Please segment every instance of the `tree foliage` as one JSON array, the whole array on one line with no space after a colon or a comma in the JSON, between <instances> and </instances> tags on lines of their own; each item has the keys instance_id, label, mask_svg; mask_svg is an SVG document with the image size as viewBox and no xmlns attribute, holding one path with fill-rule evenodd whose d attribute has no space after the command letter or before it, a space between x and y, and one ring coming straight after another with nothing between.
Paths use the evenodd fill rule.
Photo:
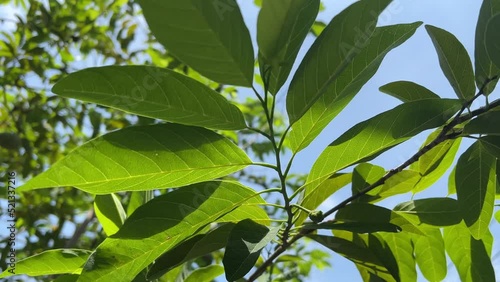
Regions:
<instances>
[{"instance_id":1,"label":"tree foliage","mask_svg":"<svg viewBox=\"0 0 500 282\"><path fill-rule=\"evenodd\" d=\"M409 39L423 22L377 26L378 17L391 4L390 0L359 0L342 11L326 24L315 21L321 6L319 1L283 0L263 0L257 23L257 55L236 0L197 0L99 1L16 1L20 14L12 24L16 27L0 36L1 90L4 102L0 123L1 169L11 172L17 171L22 180L16 210L18 235L26 238L15 270L3 262L1 278L15 274L33 276L40 280L103 281L210 281L224 273L227 281L255 281L265 273L268 279L301 281L313 267L329 266L326 252L304 248L304 243L312 240L355 263L364 281L416 281L418 267L426 280L439 281L447 276L446 255L451 259L463 281L493 281L495 276L491 260L492 235L489 229L500 189L500 139L498 130L500 101L491 97L500 75L498 36L500 0L484 0L477 24L474 63L456 36L435 26L424 26L437 52L440 67L458 98L445 98L412 81L396 81L380 87L381 91L399 99L403 103L354 125L324 148L307 175L292 175L291 166L318 135L344 109L378 69L386 55ZM374 158L430 128L433 132L416 152L399 166L387 169L370 163ZM427 190L453 166L448 197L406 201L391 209L375 204L394 195ZM349 184L353 195L324 211L317 210L326 199ZM309 32L317 37L302 60L296 63L297 53ZM475 141L453 163L462 139ZM242 100L236 87L249 88L256 96ZM277 112L277 97L285 96L287 113ZM63 230L66 221L78 228L70 237ZM82 66L76 57L99 62ZM270 170L264 174L255 171L256 166ZM476 106L480 97L485 97L485 104ZM88 216L82 221L77 218L86 212ZM290 75L290 87L283 87Z\"/></svg>"}]
</instances>

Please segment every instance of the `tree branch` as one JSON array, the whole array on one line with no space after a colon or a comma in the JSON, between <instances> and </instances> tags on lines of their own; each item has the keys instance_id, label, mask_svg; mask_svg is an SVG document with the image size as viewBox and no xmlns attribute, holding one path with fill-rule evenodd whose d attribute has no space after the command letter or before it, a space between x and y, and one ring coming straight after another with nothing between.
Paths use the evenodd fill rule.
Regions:
<instances>
[{"instance_id":1,"label":"tree branch","mask_svg":"<svg viewBox=\"0 0 500 282\"><path fill-rule=\"evenodd\" d=\"M366 194L377 187L385 183L391 177L400 172L413 163L419 160L424 154L444 141L456 138L460 136L462 132L450 132L455 126L467 121L492 109L500 106L500 98L489 104L466 114L462 114L475 100L483 94L486 87L490 82L498 78L498 76L496 76L484 82L485 83L478 93L470 100L464 103L461 109L449 123L443 127L442 132L432 141L421 149L406 161L396 168L391 170L377 181L362 190L356 194L346 199L331 209L324 213L322 221L327 217L345 206L354 200L355 200ZM272 265L274 260L287 250L291 245L303 237L314 231L313 229L306 229L302 228L299 232L288 241L284 240L282 245L278 246L273 253L267 259L248 279L249 282L254 281L265 272L266 268Z\"/></svg>"}]
</instances>

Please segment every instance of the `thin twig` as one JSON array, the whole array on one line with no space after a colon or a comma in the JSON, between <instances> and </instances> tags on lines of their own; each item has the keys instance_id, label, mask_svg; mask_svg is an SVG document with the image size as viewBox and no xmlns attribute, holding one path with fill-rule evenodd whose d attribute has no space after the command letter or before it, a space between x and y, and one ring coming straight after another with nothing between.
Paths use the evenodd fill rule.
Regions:
<instances>
[{"instance_id":1,"label":"thin twig","mask_svg":"<svg viewBox=\"0 0 500 282\"><path fill-rule=\"evenodd\" d=\"M458 113L451 121L450 123L444 126L442 132L431 142L422 148L410 158L402 164L396 168L391 170L385 175L377 181L354 195L348 198L323 214L323 219L337 211L356 199L364 195L379 186L383 184L390 178L418 160L424 154L444 141L456 138L460 136L462 132L453 132L449 133L455 126L471 119L492 109L500 106L500 98L489 104L476 110L469 112L466 114L462 114L464 110L468 108L472 103L476 99L483 94L487 84L492 81L498 78L498 76L496 76L491 79L487 80L477 95L476 95L470 100L466 102ZM314 231L315 230L302 228L298 233L289 240L283 240L283 244L278 246L273 254L263 263L257 269L249 278L247 281L255 281L259 276L263 274L268 267L274 263L272 262L283 253L295 242L305 236Z\"/></svg>"}]
</instances>

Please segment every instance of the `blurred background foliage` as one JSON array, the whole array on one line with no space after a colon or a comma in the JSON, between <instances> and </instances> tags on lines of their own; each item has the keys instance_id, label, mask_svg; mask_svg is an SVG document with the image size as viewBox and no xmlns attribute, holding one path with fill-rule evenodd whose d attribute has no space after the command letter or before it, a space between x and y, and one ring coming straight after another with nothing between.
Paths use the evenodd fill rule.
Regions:
<instances>
[{"instance_id":1,"label":"blurred background foliage","mask_svg":"<svg viewBox=\"0 0 500 282\"><path fill-rule=\"evenodd\" d=\"M202 77L165 51L149 33L139 7L130 0L103 0L99 1L81 0L51 1L31 0L0 0L0 45L0 174L4 180L6 171L16 171L18 184L44 170L74 148L91 139L110 131L133 125L155 123L152 119L137 117L120 111L57 97L49 89L54 82L68 74L87 67L110 65L141 64L169 68L194 78L208 85L238 105L243 112L249 125L266 131L267 123L264 113L260 111L259 101L248 95L239 94L238 89L218 84ZM17 230L17 259L22 259L48 249L65 248L93 249L106 237L96 218L93 209L93 196L76 189L68 188L48 189L19 195L16 204ZM273 278L285 281L302 281L310 273L312 265L321 268L328 266L328 253L299 245L290 251L288 257L273 268ZM249 131L241 131L236 134L229 132L221 132L238 144L256 161L268 160L272 155L272 145L268 141ZM277 179L265 174L258 177L247 170L232 176L257 189L270 188L279 184ZM184 267L189 270L219 261L221 254L214 254L210 257L199 259ZM276 136L281 136L285 128L283 116L276 116ZM294 176L288 186L293 189L300 186L305 178L300 174ZM5 258L9 248L4 248L8 237L0 232L1 257ZM325 25L319 22L313 26L311 33L317 36ZM125 207L129 205L131 196L125 193L119 195ZM6 181L0 181L0 195L6 195ZM277 218L282 212L271 207L268 211ZM5 259L0 260L0 269L6 270ZM55 277L46 277L42 280L50 280Z\"/></svg>"}]
</instances>

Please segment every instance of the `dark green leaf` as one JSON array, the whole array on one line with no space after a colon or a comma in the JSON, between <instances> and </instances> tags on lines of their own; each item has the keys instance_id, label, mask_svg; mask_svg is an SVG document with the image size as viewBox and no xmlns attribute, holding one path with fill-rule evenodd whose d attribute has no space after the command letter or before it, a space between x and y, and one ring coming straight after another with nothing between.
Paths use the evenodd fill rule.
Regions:
<instances>
[{"instance_id":1,"label":"dark green leaf","mask_svg":"<svg viewBox=\"0 0 500 282\"><path fill-rule=\"evenodd\" d=\"M321 230L343 230L352 232L357 233L363 233L386 232L400 232L401 228L398 226L391 223L379 223L357 222L325 222L327 223L315 224L307 224L303 227L306 229Z\"/></svg>"},{"instance_id":2,"label":"dark green leaf","mask_svg":"<svg viewBox=\"0 0 500 282\"><path fill-rule=\"evenodd\" d=\"M211 128L232 130L245 128L246 126L243 116L239 109L230 103L218 93L201 83L191 78L167 69L144 66L106 66L108 67L89 68L73 73L56 83L52 90L56 94L64 97L73 98L102 105L147 117L155 118L182 124L199 126Z\"/></svg>"},{"instance_id":3,"label":"dark green leaf","mask_svg":"<svg viewBox=\"0 0 500 282\"><path fill-rule=\"evenodd\" d=\"M496 110L497 111L490 111L477 117L469 122L469 123L465 125L463 133L466 134L481 134L496 135L500 135L500 111Z\"/></svg>"},{"instance_id":4,"label":"dark green leaf","mask_svg":"<svg viewBox=\"0 0 500 282\"><path fill-rule=\"evenodd\" d=\"M132 127L110 133L86 143L55 164L48 170L29 181L18 189L23 191L58 186L73 186L90 193L103 194L120 191L144 190L177 187L221 177L242 169L251 162L243 151L227 139L211 131L201 128L172 124L161 124L157 125Z\"/></svg>"},{"instance_id":5,"label":"dark green leaf","mask_svg":"<svg viewBox=\"0 0 500 282\"><path fill-rule=\"evenodd\" d=\"M457 100L445 99L426 99L405 103L356 125L343 134L326 148L316 161L310 173L306 184L308 189L315 189L331 175L340 170L358 162L370 160L385 151L407 140L413 136L425 130L441 126L460 108L460 104Z\"/></svg>"},{"instance_id":6,"label":"dark green leaf","mask_svg":"<svg viewBox=\"0 0 500 282\"><path fill-rule=\"evenodd\" d=\"M481 141L477 141L460 157L457 163L455 177L458 205L462 216L472 235L476 239L481 239L488 229L493 213L493 207L495 198L496 182L495 178L496 174L496 159L491 156Z\"/></svg>"},{"instance_id":7,"label":"dark green leaf","mask_svg":"<svg viewBox=\"0 0 500 282\"><path fill-rule=\"evenodd\" d=\"M386 281L395 281L392 275L382 261L377 257L376 253L361 240L356 238L356 237L350 240L337 236L333 237L321 235L309 235L307 236L326 247L350 260L363 269L382 278Z\"/></svg>"},{"instance_id":8,"label":"dark green leaf","mask_svg":"<svg viewBox=\"0 0 500 282\"><path fill-rule=\"evenodd\" d=\"M259 48L259 64L262 76L265 78L269 77L268 91L273 94L276 94L286 81L288 77L301 46L307 34L317 15L319 8L320 0L268 0L263 2L259 15L257 25L257 41Z\"/></svg>"},{"instance_id":9,"label":"dark green leaf","mask_svg":"<svg viewBox=\"0 0 500 282\"><path fill-rule=\"evenodd\" d=\"M488 21L485 33L485 43L486 49L492 63L498 68L500 68L500 42L498 39L500 36L500 13L497 13Z\"/></svg>"},{"instance_id":10,"label":"dark green leaf","mask_svg":"<svg viewBox=\"0 0 500 282\"><path fill-rule=\"evenodd\" d=\"M420 85L413 82L407 81L398 81L396 82L392 82L380 87L379 90L382 92L392 96L402 101L403 102L407 102L425 99L439 98L439 96L433 92L426 88Z\"/></svg>"},{"instance_id":11,"label":"dark green leaf","mask_svg":"<svg viewBox=\"0 0 500 282\"><path fill-rule=\"evenodd\" d=\"M15 265L15 275L23 275L33 276L52 275L70 273L80 273L85 262L91 253L89 250L73 249L56 249L52 250L49 250L16 262ZM0 274L0 279L14 275L7 270Z\"/></svg>"},{"instance_id":12,"label":"dark green leaf","mask_svg":"<svg viewBox=\"0 0 500 282\"><path fill-rule=\"evenodd\" d=\"M316 189L312 190L306 190L303 196L299 202L299 205L309 210L314 210L329 197L337 191L348 184L352 181L352 176L351 172L346 174L336 174L331 177L321 184L321 186ZM307 218L307 214L300 210L296 210L299 214L297 219L296 224L299 225Z\"/></svg>"},{"instance_id":13,"label":"dark green leaf","mask_svg":"<svg viewBox=\"0 0 500 282\"><path fill-rule=\"evenodd\" d=\"M224 273L224 269L222 266L218 265L210 265L210 266L199 268L193 271L184 281L185 282L195 282L208 281L212 281L216 278Z\"/></svg>"},{"instance_id":14,"label":"dark green leaf","mask_svg":"<svg viewBox=\"0 0 500 282\"><path fill-rule=\"evenodd\" d=\"M397 205L394 209L396 213L401 215L418 225L425 224L435 226L448 226L458 224L462 219L458 206L457 200L450 198L425 198L427 199L422 199L405 202Z\"/></svg>"},{"instance_id":15,"label":"dark green leaf","mask_svg":"<svg viewBox=\"0 0 500 282\"><path fill-rule=\"evenodd\" d=\"M476 240L471 235L465 224L462 223L457 225L448 227L444 229L444 238L446 251L455 265L460 276L460 280L465 282L480 281L495 281L495 273L486 246L492 243L492 237L487 236L482 240Z\"/></svg>"},{"instance_id":16,"label":"dark green leaf","mask_svg":"<svg viewBox=\"0 0 500 282\"><path fill-rule=\"evenodd\" d=\"M227 281L235 281L245 276L254 266L260 255L261 250L276 237L279 230L279 228L274 228L270 230L266 227L249 219L241 221L234 226L229 237L225 251L223 262Z\"/></svg>"},{"instance_id":17,"label":"dark green leaf","mask_svg":"<svg viewBox=\"0 0 500 282\"><path fill-rule=\"evenodd\" d=\"M311 143L314 139L345 107L350 102L363 86L376 72L388 52L405 42L411 36L422 23L418 22L411 24L395 25L376 28L372 38L365 44L357 46L361 48L356 56L346 66L339 76L333 76L323 92L317 92L316 96L320 96L317 101L306 108L303 117L298 116L296 122L294 122L290 134L290 141L292 150L296 152L301 150ZM316 54L320 58L308 63L308 68L314 68L316 64L323 64L325 56L329 58L332 51L330 45L322 47L321 51L326 53ZM309 77L304 83L311 81L312 86L307 86L314 88L316 76L311 74L316 72L310 69L313 73L303 73L300 75ZM301 95L312 94L312 90L308 89L305 91L297 86L296 90L292 84L290 91L297 93L301 92ZM323 65L318 66L318 71L327 67ZM299 80L298 73L293 80ZM324 75L331 74L326 69ZM318 79L323 78L318 75ZM320 44L329 44L327 42Z\"/></svg>"},{"instance_id":18,"label":"dark green leaf","mask_svg":"<svg viewBox=\"0 0 500 282\"><path fill-rule=\"evenodd\" d=\"M469 100L474 97L476 88L474 82L474 72L470 58L465 48L454 35L442 29L430 25L426 25L426 29L430 36L436 49L439 59L440 66L459 98L463 100Z\"/></svg>"},{"instance_id":19,"label":"dark green leaf","mask_svg":"<svg viewBox=\"0 0 500 282\"><path fill-rule=\"evenodd\" d=\"M123 224L127 215L124 210L119 198L114 194L105 194L103 195L96 195L94 201L94 207L95 213L107 236L110 236L116 233Z\"/></svg>"},{"instance_id":20,"label":"dark green leaf","mask_svg":"<svg viewBox=\"0 0 500 282\"><path fill-rule=\"evenodd\" d=\"M481 143L490 155L494 156L495 158L500 159L500 136L485 136L479 139Z\"/></svg>"},{"instance_id":21,"label":"dark green leaf","mask_svg":"<svg viewBox=\"0 0 500 282\"><path fill-rule=\"evenodd\" d=\"M494 65L487 52L486 45L486 32L487 26L491 18L498 13L500 13L500 0L483 0L479 15L478 22L476 27L475 42L475 76L477 88L481 89L484 88L484 94L488 95L493 91L497 83L498 79L486 84L489 80L500 74L500 67ZM492 38L490 39L494 40L496 39Z\"/></svg>"},{"instance_id":22,"label":"dark green leaf","mask_svg":"<svg viewBox=\"0 0 500 282\"><path fill-rule=\"evenodd\" d=\"M210 79L221 83L245 86L252 86L254 63L254 52L249 32L243 20L238 4L233 0L171 0L167 1L159 0L139 0L141 6L148 25L158 41L169 51L180 60Z\"/></svg>"},{"instance_id":23,"label":"dark green leaf","mask_svg":"<svg viewBox=\"0 0 500 282\"><path fill-rule=\"evenodd\" d=\"M179 244L203 232L210 223L217 222L236 222L248 218L268 225L269 219L266 213L258 205L265 203L254 191L235 182L218 182L214 181L192 185L157 197L138 208L126 221L118 233L105 239L98 247L93 258L87 262L79 281L130 281L141 271L164 253L172 249Z\"/></svg>"},{"instance_id":24,"label":"dark green leaf","mask_svg":"<svg viewBox=\"0 0 500 282\"><path fill-rule=\"evenodd\" d=\"M413 224L402 216L386 208L370 204L362 203L352 203L339 210L335 216L335 220L346 222L366 223L370 225L373 224L387 224L389 223L400 227L404 231L410 232L418 234L422 234L422 232Z\"/></svg>"},{"instance_id":25,"label":"dark green leaf","mask_svg":"<svg viewBox=\"0 0 500 282\"><path fill-rule=\"evenodd\" d=\"M440 229L434 228L430 228L425 231L426 234L422 236L414 235L412 239L414 243L415 258L420 270L426 279L432 282L437 281L435 282L443 281L447 273L447 264L445 252L445 244Z\"/></svg>"},{"instance_id":26,"label":"dark green leaf","mask_svg":"<svg viewBox=\"0 0 500 282\"><path fill-rule=\"evenodd\" d=\"M377 21L379 15L391 1L389 0L362 0L351 5L335 17L327 26L316 40L305 56L293 78L287 96L287 110L291 125L304 115L309 108L319 99L323 96L330 86L341 74L348 66L351 61L366 45L374 31Z\"/></svg>"},{"instance_id":27,"label":"dark green leaf","mask_svg":"<svg viewBox=\"0 0 500 282\"><path fill-rule=\"evenodd\" d=\"M202 256L208 254L225 247L228 241L229 235L235 224L229 223L216 228L217 229L212 230L206 234L199 234L181 243L174 248L164 254L156 260L153 266L151 266L148 272L148 279L154 280L159 278L176 267L188 261Z\"/></svg>"}]
</instances>

